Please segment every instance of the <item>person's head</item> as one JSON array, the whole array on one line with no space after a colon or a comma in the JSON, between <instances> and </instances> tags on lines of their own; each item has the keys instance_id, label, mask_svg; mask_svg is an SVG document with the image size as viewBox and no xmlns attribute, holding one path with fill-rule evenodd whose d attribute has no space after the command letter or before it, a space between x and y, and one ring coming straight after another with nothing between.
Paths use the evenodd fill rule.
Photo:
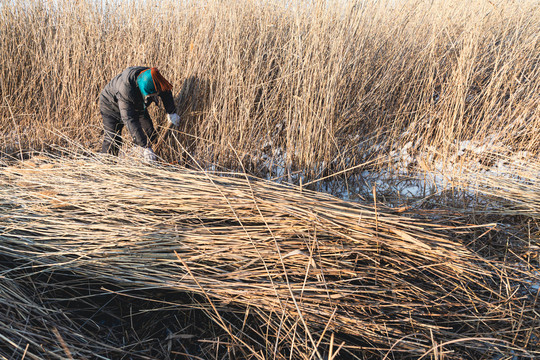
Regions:
<instances>
[{"instance_id":1,"label":"person's head","mask_svg":"<svg viewBox=\"0 0 540 360\"><path fill-rule=\"evenodd\" d=\"M151 68L141 72L137 78L137 83L146 105L150 104L151 100L161 93L163 92L172 90L172 86L160 73L157 68Z\"/></svg>"}]
</instances>

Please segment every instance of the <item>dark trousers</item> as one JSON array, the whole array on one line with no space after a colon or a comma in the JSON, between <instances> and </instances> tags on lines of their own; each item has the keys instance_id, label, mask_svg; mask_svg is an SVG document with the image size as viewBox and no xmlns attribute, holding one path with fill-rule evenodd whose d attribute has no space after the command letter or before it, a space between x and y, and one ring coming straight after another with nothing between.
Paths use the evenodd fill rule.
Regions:
<instances>
[{"instance_id":1,"label":"dark trousers","mask_svg":"<svg viewBox=\"0 0 540 360\"><path fill-rule=\"evenodd\" d=\"M102 109L101 114L103 119L104 137L102 148L102 152L111 154L117 156L120 148L121 148L123 140L121 134L125 124L122 121L119 113L113 113ZM129 124L133 126L140 126L147 137L149 145L157 139L157 133L154 128L152 121L147 111L144 111L139 118L139 124ZM129 126L128 126L128 130L133 131Z\"/></svg>"}]
</instances>

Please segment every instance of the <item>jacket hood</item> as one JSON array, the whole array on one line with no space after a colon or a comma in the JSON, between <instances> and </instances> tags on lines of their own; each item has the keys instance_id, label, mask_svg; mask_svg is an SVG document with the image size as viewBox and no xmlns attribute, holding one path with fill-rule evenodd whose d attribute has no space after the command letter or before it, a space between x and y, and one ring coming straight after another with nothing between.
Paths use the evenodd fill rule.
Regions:
<instances>
[{"instance_id":1,"label":"jacket hood","mask_svg":"<svg viewBox=\"0 0 540 360\"><path fill-rule=\"evenodd\" d=\"M150 95L155 95L159 93L172 90L172 86L160 73L157 68L151 68L141 72L137 78L137 83L142 94L143 98L145 98Z\"/></svg>"}]
</instances>

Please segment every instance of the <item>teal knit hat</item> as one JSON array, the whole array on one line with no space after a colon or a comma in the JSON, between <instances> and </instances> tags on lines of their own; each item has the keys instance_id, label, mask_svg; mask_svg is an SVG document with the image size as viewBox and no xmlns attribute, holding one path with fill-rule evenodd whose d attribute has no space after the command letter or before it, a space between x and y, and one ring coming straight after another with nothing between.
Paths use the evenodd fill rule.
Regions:
<instances>
[{"instance_id":1,"label":"teal knit hat","mask_svg":"<svg viewBox=\"0 0 540 360\"><path fill-rule=\"evenodd\" d=\"M157 92L152 76L150 69L148 69L139 74L137 78L137 83L143 97L144 98L149 95L153 95L157 93Z\"/></svg>"}]
</instances>

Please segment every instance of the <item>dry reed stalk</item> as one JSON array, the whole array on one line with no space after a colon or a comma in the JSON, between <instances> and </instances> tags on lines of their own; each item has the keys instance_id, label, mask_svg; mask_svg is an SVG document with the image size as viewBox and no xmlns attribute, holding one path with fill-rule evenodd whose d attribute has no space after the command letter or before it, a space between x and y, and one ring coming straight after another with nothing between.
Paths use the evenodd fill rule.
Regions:
<instances>
[{"instance_id":1,"label":"dry reed stalk","mask_svg":"<svg viewBox=\"0 0 540 360\"><path fill-rule=\"evenodd\" d=\"M45 358L60 359L71 358L69 347L73 349L79 358L91 358L101 351L107 351L111 354L127 354L129 351L111 347L97 337L90 337L79 331L72 320L73 316L64 312L60 307L56 308L41 301L35 290L39 285L30 282L26 283L20 279L14 279L10 275L14 270L1 265L0 270L2 277L0 284L0 293L2 294L0 322L0 357L5 359L14 358L15 354L24 354L24 358L33 359L41 359Z\"/></svg>"},{"instance_id":2,"label":"dry reed stalk","mask_svg":"<svg viewBox=\"0 0 540 360\"><path fill-rule=\"evenodd\" d=\"M537 219L540 215L539 181L540 175L540 164L537 158L527 154L512 154L490 153L485 156L480 165L464 169L464 175L456 180L465 191L476 192L492 198L504 201L504 206L490 210L494 213L498 212L507 215L523 215Z\"/></svg>"},{"instance_id":3,"label":"dry reed stalk","mask_svg":"<svg viewBox=\"0 0 540 360\"><path fill-rule=\"evenodd\" d=\"M280 335L278 350L271 356L281 359L284 343L294 358L319 351L317 343L328 344L328 337L316 338L322 330L345 342L341 351L403 354L417 357L430 350L433 338L459 354L477 351L489 354L493 344L505 343L502 351L517 351L524 356L536 356L538 304L527 282L506 270L506 265L482 257L463 244L471 240L463 234L466 227L456 228L430 220L415 219L372 204L351 203L323 194L279 185L238 175L218 176L171 166L149 167L102 157L70 159L47 159L27 167L24 162L3 168L0 174L0 239L0 254L33 273L71 272L83 279L93 279L125 289L166 289L181 293L206 294L219 310L206 310L215 317L227 307L249 309L268 324L267 331ZM231 346L255 356L261 343L240 337Z\"/></svg>"}]
</instances>

